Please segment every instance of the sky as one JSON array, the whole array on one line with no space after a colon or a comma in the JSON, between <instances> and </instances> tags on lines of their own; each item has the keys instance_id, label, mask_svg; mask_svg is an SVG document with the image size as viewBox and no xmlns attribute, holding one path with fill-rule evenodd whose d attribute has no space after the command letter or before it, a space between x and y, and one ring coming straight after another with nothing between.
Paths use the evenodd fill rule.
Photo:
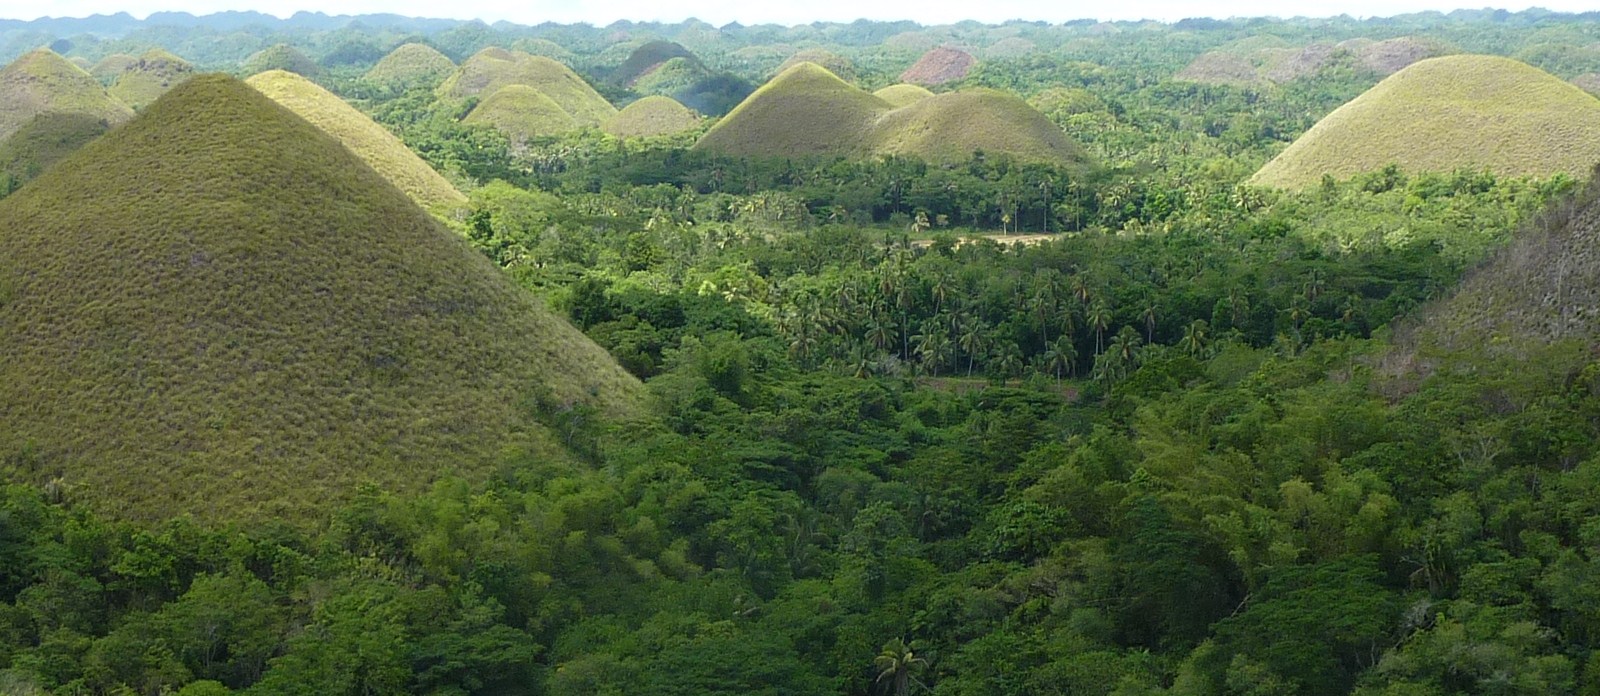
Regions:
<instances>
[{"instance_id":1,"label":"sky","mask_svg":"<svg viewBox=\"0 0 1600 696\"><path fill-rule=\"evenodd\" d=\"M780 2L757 0L682 0L670 3L659 0L473 0L445 3L433 0L48 0L44 2L0 0L0 17L30 19L42 16L84 16L125 11L141 18L154 11L187 11L198 15L227 10L252 10L285 17L303 9L331 14L393 13L423 17L500 20L529 24L550 21L565 23L582 22L604 25L620 19L675 22L692 16L719 26L728 22L797 24L815 21L892 20L910 19L925 24L950 23L970 19L991 23L1017 19L1061 22L1076 19L1127 20L1150 19L1168 21L1197 16L1226 17L1298 15L1303 16L1384 16L1421 11L1483 7L1468 0L1299 0L1292 2L1281 0L1119 0L1112 2L1088 2L1084 0L988 0L953 2L945 0L808 0L804 2ZM1596 9L1596 0L1545 0L1535 3L1497 3L1493 7L1515 11L1534 6L1560 11L1590 11Z\"/></svg>"}]
</instances>

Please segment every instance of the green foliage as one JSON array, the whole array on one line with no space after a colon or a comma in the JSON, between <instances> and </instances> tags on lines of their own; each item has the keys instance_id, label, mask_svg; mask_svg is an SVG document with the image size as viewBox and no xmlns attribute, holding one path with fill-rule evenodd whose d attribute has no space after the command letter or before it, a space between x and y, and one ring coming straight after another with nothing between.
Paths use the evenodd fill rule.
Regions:
<instances>
[{"instance_id":1,"label":"green foliage","mask_svg":"<svg viewBox=\"0 0 1600 696\"><path fill-rule=\"evenodd\" d=\"M192 65L180 58L160 49L152 49L124 67L109 90L111 96L137 110L143 109L171 88L193 76L194 70Z\"/></svg>"},{"instance_id":2,"label":"green foliage","mask_svg":"<svg viewBox=\"0 0 1600 696\"><path fill-rule=\"evenodd\" d=\"M0 140L4 140L38 116L51 113L81 114L115 125L127 120L133 115L130 109L107 94L98 82L82 69L48 49L40 48L24 55L0 70Z\"/></svg>"},{"instance_id":3,"label":"green foliage","mask_svg":"<svg viewBox=\"0 0 1600 696\"><path fill-rule=\"evenodd\" d=\"M318 79L323 75L324 69L298 49L288 44L280 43L265 48L251 55L243 61L242 70L243 75L253 75L276 70L296 74L311 79Z\"/></svg>"},{"instance_id":4,"label":"green foliage","mask_svg":"<svg viewBox=\"0 0 1600 696\"><path fill-rule=\"evenodd\" d=\"M372 83L404 90L411 87L419 86L432 89L446 76L456 69L456 65L449 58L431 46L420 43L406 43L394 49L363 75L363 79Z\"/></svg>"},{"instance_id":5,"label":"green foliage","mask_svg":"<svg viewBox=\"0 0 1600 696\"><path fill-rule=\"evenodd\" d=\"M442 98L462 99L475 96L493 95L509 85L520 85L539 92L568 114L573 121L582 126L598 126L618 110L568 67L550 58L497 49L485 49L466 61L438 87L437 93Z\"/></svg>"}]
</instances>

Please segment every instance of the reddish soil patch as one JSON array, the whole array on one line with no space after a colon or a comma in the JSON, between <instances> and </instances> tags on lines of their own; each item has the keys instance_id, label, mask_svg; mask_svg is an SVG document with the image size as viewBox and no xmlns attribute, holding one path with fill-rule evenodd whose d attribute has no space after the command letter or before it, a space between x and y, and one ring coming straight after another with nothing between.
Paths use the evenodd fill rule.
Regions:
<instances>
[{"instance_id":1,"label":"reddish soil patch","mask_svg":"<svg viewBox=\"0 0 1600 696\"><path fill-rule=\"evenodd\" d=\"M977 61L971 54L954 48L946 47L938 47L927 52L913 65L900 75L900 82L930 86L940 85L965 78Z\"/></svg>"}]
</instances>

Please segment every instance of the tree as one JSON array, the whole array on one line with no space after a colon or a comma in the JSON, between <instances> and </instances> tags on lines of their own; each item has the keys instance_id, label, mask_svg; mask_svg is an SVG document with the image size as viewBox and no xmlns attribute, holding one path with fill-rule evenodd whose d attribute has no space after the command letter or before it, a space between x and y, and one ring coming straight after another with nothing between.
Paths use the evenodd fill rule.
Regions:
<instances>
[{"instance_id":1,"label":"tree","mask_svg":"<svg viewBox=\"0 0 1600 696\"><path fill-rule=\"evenodd\" d=\"M1057 339L1044 354L1044 367L1052 373L1059 383L1064 373L1071 375L1074 370L1077 353L1077 349L1069 336L1062 336Z\"/></svg>"},{"instance_id":2,"label":"tree","mask_svg":"<svg viewBox=\"0 0 1600 696\"><path fill-rule=\"evenodd\" d=\"M1113 317L1110 309L1104 302L1095 304L1086 315L1086 320L1090 329L1094 331L1096 343L1096 355L1104 352L1103 335L1108 330Z\"/></svg>"},{"instance_id":3,"label":"tree","mask_svg":"<svg viewBox=\"0 0 1600 696\"><path fill-rule=\"evenodd\" d=\"M885 684L889 692L896 696L905 696L910 694L913 685L926 689L929 688L915 676L927 666L926 660L916 655L912 648L903 639L895 638L885 643L880 653L874 660L874 665L879 671L875 683Z\"/></svg>"},{"instance_id":4,"label":"tree","mask_svg":"<svg viewBox=\"0 0 1600 696\"><path fill-rule=\"evenodd\" d=\"M1179 343L1179 348L1190 355L1198 357L1204 353L1209 343L1209 327L1205 321L1196 319L1187 326L1183 337Z\"/></svg>"}]
</instances>

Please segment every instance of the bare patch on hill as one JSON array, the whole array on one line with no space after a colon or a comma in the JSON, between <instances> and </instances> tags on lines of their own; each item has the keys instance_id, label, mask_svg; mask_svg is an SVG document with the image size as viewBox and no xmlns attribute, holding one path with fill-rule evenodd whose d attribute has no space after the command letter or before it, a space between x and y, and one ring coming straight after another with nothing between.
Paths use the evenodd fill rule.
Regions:
<instances>
[{"instance_id":1,"label":"bare patch on hill","mask_svg":"<svg viewBox=\"0 0 1600 696\"><path fill-rule=\"evenodd\" d=\"M900 75L900 82L930 86L936 86L964 79L978 61L971 54L945 45L928 51L914 64Z\"/></svg>"}]
</instances>

